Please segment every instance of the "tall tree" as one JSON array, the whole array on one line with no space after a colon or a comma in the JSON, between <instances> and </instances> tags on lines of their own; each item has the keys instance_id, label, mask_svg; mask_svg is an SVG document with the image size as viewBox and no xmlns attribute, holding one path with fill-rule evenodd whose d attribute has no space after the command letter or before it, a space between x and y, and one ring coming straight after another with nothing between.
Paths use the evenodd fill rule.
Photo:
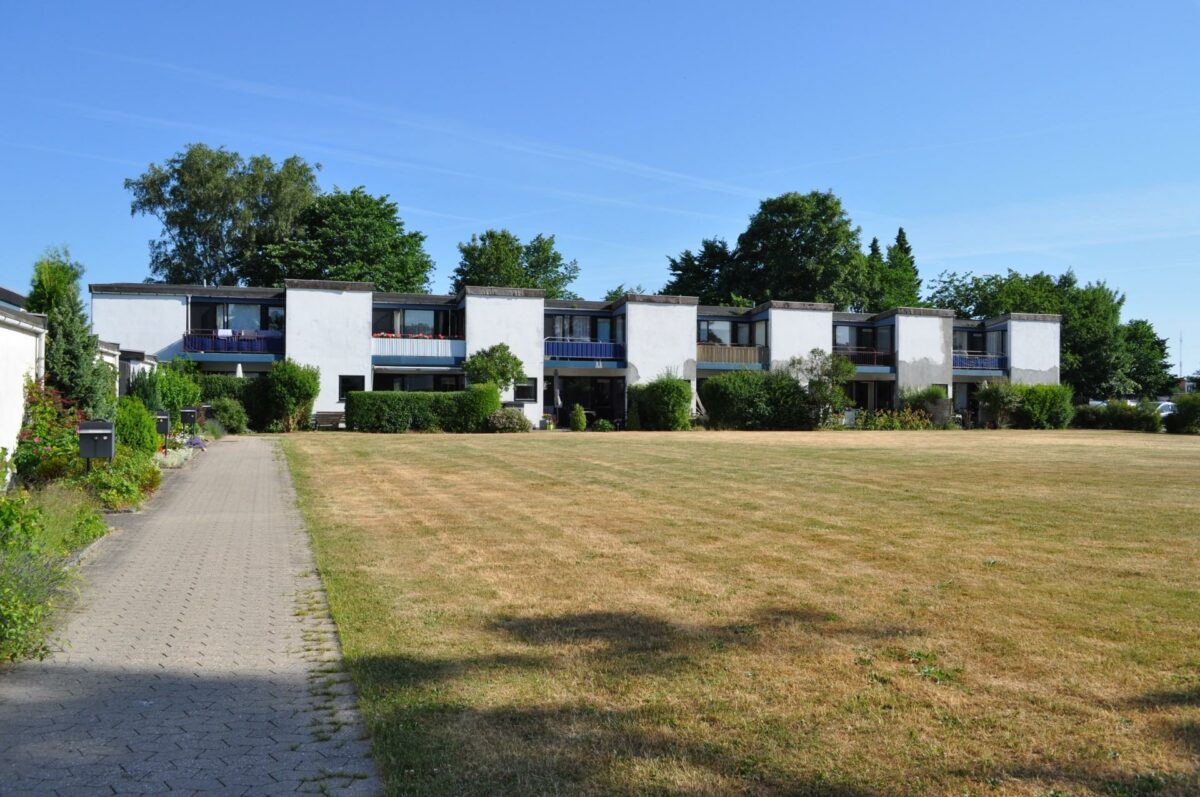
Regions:
<instances>
[{"instance_id":1,"label":"tall tree","mask_svg":"<svg viewBox=\"0 0 1200 797\"><path fill-rule=\"evenodd\" d=\"M899 227L894 243L888 246L885 261L880 273L880 306L872 309L883 310L898 307L910 307L919 305L921 282L912 249L909 243L904 228Z\"/></svg>"},{"instance_id":2,"label":"tall tree","mask_svg":"<svg viewBox=\"0 0 1200 797\"><path fill-rule=\"evenodd\" d=\"M736 287L730 286L731 291L757 300L772 299L834 303L838 308L863 309L869 304L867 273L860 243L860 230L852 224L839 198L831 192L814 192L806 194L790 193L763 200L737 244Z\"/></svg>"},{"instance_id":3,"label":"tall tree","mask_svg":"<svg viewBox=\"0 0 1200 797\"><path fill-rule=\"evenodd\" d=\"M456 292L468 285L542 289L546 291L547 298L579 298L566 287L578 277L579 267L575 260L568 261L556 250L554 236L539 235L523 246L518 237L510 231L490 229L481 234L473 234L470 241L459 244L460 261L453 274L452 289Z\"/></svg>"},{"instance_id":4,"label":"tall tree","mask_svg":"<svg viewBox=\"0 0 1200 797\"><path fill-rule=\"evenodd\" d=\"M724 239L714 238L703 240L698 251L685 250L677 257L668 257L671 278L662 290L663 294L697 296L704 304L718 304L730 298L727 287L732 280L735 256Z\"/></svg>"},{"instance_id":5,"label":"tall tree","mask_svg":"<svg viewBox=\"0 0 1200 797\"><path fill-rule=\"evenodd\" d=\"M79 281L84 271L83 265L72 259L67 247L49 249L35 264L26 310L47 315L47 332L45 362L47 382L58 389L66 400L76 405L90 417L111 417L115 409L115 375L111 367L100 361L97 337L92 334L80 295Z\"/></svg>"},{"instance_id":6,"label":"tall tree","mask_svg":"<svg viewBox=\"0 0 1200 797\"><path fill-rule=\"evenodd\" d=\"M1128 376L1135 386L1134 392L1140 397L1151 398L1171 393L1176 381L1168 355L1168 342L1166 338L1159 337L1150 322L1146 320L1136 319L1124 324L1121 331L1130 362Z\"/></svg>"},{"instance_id":7,"label":"tall tree","mask_svg":"<svg viewBox=\"0 0 1200 797\"><path fill-rule=\"evenodd\" d=\"M426 293L433 262L422 246L426 237L420 232L406 230L398 214L398 206L387 195L371 196L360 186L348 192L337 191L316 197L298 216L294 229L282 242L265 245L243 273L246 283L258 285L280 285L287 278L343 280L374 283L380 291Z\"/></svg>"},{"instance_id":8,"label":"tall tree","mask_svg":"<svg viewBox=\"0 0 1200 797\"><path fill-rule=\"evenodd\" d=\"M124 187L132 193L131 215L152 215L162 223L162 233L149 244L151 277L164 282L215 285L258 284L241 272L267 245L282 242L292 231L298 216L317 194L315 167L294 155L277 166L267 155L244 159L236 152L194 143L162 164L153 164L138 178L125 180Z\"/></svg>"},{"instance_id":9,"label":"tall tree","mask_svg":"<svg viewBox=\"0 0 1200 797\"><path fill-rule=\"evenodd\" d=\"M633 286L626 286L623 282L605 293L604 301L608 302L612 302L622 298L628 293L639 294L645 294L645 289L640 283Z\"/></svg>"},{"instance_id":10,"label":"tall tree","mask_svg":"<svg viewBox=\"0 0 1200 797\"><path fill-rule=\"evenodd\" d=\"M864 263L864 280L868 297L866 310L870 312L879 312L886 309L886 297L884 283L884 272L888 268L878 237L873 237L869 245L868 250Z\"/></svg>"}]
</instances>

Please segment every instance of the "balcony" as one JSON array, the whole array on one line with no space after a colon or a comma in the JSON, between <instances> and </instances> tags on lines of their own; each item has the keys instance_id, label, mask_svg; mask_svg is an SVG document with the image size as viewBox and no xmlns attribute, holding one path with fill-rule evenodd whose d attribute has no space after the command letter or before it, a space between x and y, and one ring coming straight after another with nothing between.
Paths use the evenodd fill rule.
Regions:
<instances>
[{"instance_id":1,"label":"balcony","mask_svg":"<svg viewBox=\"0 0 1200 797\"><path fill-rule=\"evenodd\" d=\"M740 346L709 343L697 343L697 362L745 367L750 366L762 366L768 362L768 348L764 346L744 345Z\"/></svg>"},{"instance_id":2,"label":"balcony","mask_svg":"<svg viewBox=\"0 0 1200 797\"><path fill-rule=\"evenodd\" d=\"M465 358L465 340L443 338L387 336L375 335L372 339L372 357L393 358L417 358L431 360L460 360Z\"/></svg>"},{"instance_id":3,"label":"balcony","mask_svg":"<svg viewBox=\"0 0 1200 797\"><path fill-rule=\"evenodd\" d=\"M880 351L873 348L861 347L835 346L833 350L833 354L844 356L857 366L878 366L889 367L893 366L895 361L894 354L890 352Z\"/></svg>"},{"instance_id":4,"label":"balcony","mask_svg":"<svg viewBox=\"0 0 1200 797\"><path fill-rule=\"evenodd\" d=\"M544 344L545 359L554 360L566 360L597 361L602 360L619 361L625 358L624 346L620 343L602 341L576 340L553 338L547 338Z\"/></svg>"},{"instance_id":5,"label":"balcony","mask_svg":"<svg viewBox=\"0 0 1200 797\"><path fill-rule=\"evenodd\" d=\"M955 351L953 355L953 368L967 370L1005 370L1007 366L1007 359L1006 355L985 352Z\"/></svg>"},{"instance_id":6,"label":"balcony","mask_svg":"<svg viewBox=\"0 0 1200 797\"><path fill-rule=\"evenodd\" d=\"M284 353L285 339L281 333L231 330L224 331L210 330L198 330L184 334L182 341L182 350L186 353L240 353L280 355Z\"/></svg>"}]
</instances>

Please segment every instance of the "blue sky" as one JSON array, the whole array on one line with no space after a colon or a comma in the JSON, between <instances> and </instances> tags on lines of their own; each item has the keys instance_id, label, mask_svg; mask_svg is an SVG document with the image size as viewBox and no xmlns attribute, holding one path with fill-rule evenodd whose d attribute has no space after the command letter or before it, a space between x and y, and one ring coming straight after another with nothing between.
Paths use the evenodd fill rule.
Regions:
<instances>
[{"instance_id":1,"label":"blue sky","mask_svg":"<svg viewBox=\"0 0 1200 797\"><path fill-rule=\"evenodd\" d=\"M8 4L0 32L0 220L0 285L24 291L33 260L49 245L68 243L92 281L139 281L147 275L146 242L158 232L153 219L131 217L122 181L195 141L281 158L296 153L321 164L320 185L391 194L409 227L423 231L437 267L433 289L446 290L460 241L488 227L507 227L524 238L550 232L583 269L576 290L590 299L621 282L658 289L667 279L666 257L716 234L734 240L761 198L791 190L834 189L865 236L889 239L904 225L926 281L943 271L1075 270L1082 280L1105 280L1127 293L1126 318L1148 317L1174 345L1184 332L1186 372L1200 369L1198 246L1200 242L1200 47L1200 4L1195 2L917 3L707 3L341 4L207 2L202 4Z\"/></svg>"}]
</instances>

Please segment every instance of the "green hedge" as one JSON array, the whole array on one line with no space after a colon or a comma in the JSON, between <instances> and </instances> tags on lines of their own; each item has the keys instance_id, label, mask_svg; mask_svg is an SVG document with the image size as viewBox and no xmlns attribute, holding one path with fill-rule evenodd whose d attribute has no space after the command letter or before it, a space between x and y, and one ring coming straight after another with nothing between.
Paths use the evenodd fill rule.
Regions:
<instances>
[{"instance_id":1,"label":"green hedge","mask_svg":"<svg viewBox=\"0 0 1200 797\"><path fill-rule=\"evenodd\" d=\"M402 392L398 391L350 392L346 400L346 427L353 431L395 433L408 431L477 432L486 430L489 416L501 408L498 388L493 384L470 385L466 390L451 392Z\"/></svg>"},{"instance_id":2,"label":"green hedge","mask_svg":"<svg viewBox=\"0 0 1200 797\"><path fill-rule=\"evenodd\" d=\"M1018 428L1037 429L1063 429L1069 426L1075 413L1073 390L1068 385L1024 385L1005 383L997 383L981 386L977 396L986 413L991 424L1001 427L1012 425Z\"/></svg>"},{"instance_id":3,"label":"green hedge","mask_svg":"<svg viewBox=\"0 0 1200 797\"><path fill-rule=\"evenodd\" d=\"M211 401L211 418L221 425L229 434L241 434L246 431L248 423L248 416L241 402L235 398L225 397L217 397Z\"/></svg>"},{"instance_id":4,"label":"green hedge","mask_svg":"<svg viewBox=\"0 0 1200 797\"><path fill-rule=\"evenodd\" d=\"M1200 394L1180 394L1173 398L1176 408L1175 412L1165 418L1164 422L1167 432L1175 434L1200 434Z\"/></svg>"},{"instance_id":5,"label":"green hedge","mask_svg":"<svg viewBox=\"0 0 1200 797\"><path fill-rule=\"evenodd\" d=\"M1163 421L1154 404L1149 402L1142 402L1136 405L1131 405L1126 402L1113 400L1106 404L1096 405L1087 405L1076 407L1072 425L1078 428L1089 429L1108 429L1150 432L1161 432L1163 427Z\"/></svg>"},{"instance_id":6,"label":"green hedge","mask_svg":"<svg viewBox=\"0 0 1200 797\"><path fill-rule=\"evenodd\" d=\"M643 385L635 385L627 388L627 398L632 412L637 416L637 428L645 430L677 431L691 429L692 390L690 382L680 378L661 376Z\"/></svg>"},{"instance_id":7,"label":"green hedge","mask_svg":"<svg viewBox=\"0 0 1200 797\"><path fill-rule=\"evenodd\" d=\"M700 391L700 397L708 416L710 427L716 429L754 430L758 429L781 430L809 429L813 427L806 390L787 372L771 372L740 370L730 372L705 380Z\"/></svg>"},{"instance_id":8,"label":"green hedge","mask_svg":"<svg viewBox=\"0 0 1200 797\"><path fill-rule=\"evenodd\" d=\"M228 398L243 402L243 394L248 384L253 380L228 374L201 374L198 381L203 402L210 403L218 399Z\"/></svg>"},{"instance_id":9,"label":"green hedge","mask_svg":"<svg viewBox=\"0 0 1200 797\"><path fill-rule=\"evenodd\" d=\"M124 396L119 400L114 427L117 440L135 450L151 454L158 450L163 440L158 434L155 419L139 398L131 396Z\"/></svg>"}]
</instances>

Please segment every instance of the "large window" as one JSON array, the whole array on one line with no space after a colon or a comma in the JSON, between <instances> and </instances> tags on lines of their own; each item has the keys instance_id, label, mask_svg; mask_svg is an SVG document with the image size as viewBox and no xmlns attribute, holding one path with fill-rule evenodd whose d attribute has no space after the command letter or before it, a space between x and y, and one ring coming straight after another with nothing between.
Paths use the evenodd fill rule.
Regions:
<instances>
[{"instance_id":1,"label":"large window","mask_svg":"<svg viewBox=\"0 0 1200 797\"><path fill-rule=\"evenodd\" d=\"M614 342L623 342L623 317L613 318L582 315L553 314L544 316L544 338L551 340Z\"/></svg>"},{"instance_id":2,"label":"large window","mask_svg":"<svg viewBox=\"0 0 1200 797\"><path fill-rule=\"evenodd\" d=\"M855 345L852 327L844 325L838 325L834 327L834 343L835 347L844 348L848 348Z\"/></svg>"},{"instance_id":3,"label":"large window","mask_svg":"<svg viewBox=\"0 0 1200 797\"><path fill-rule=\"evenodd\" d=\"M284 308L253 304L199 302L194 301L191 305L190 330L195 331L230 330L242 331L283 330Z\"/></svg>"},{"instance_id":4,"label":"large window","mask_svg":"<svg viewBox=\"0 0 1200 797\"><path fill-rule=\"evenodd\" d=\"M405 391L426 392L430 391L449 392L463 389L463 376L458 374L376 374L374 381L374 389L384 391Z\"/></svg>"},{"instance_id":5,"label":"large window","mask_svg":"<svg viewBox=\"0 0 1200 797\"><path fill-rule=\"evenodd\" d=\"M361 375L340 375L338 383L338 402L344 402L348 392L365 390L365 377Z\"/></svg>"},{"instance_id":6,"label":"large window","mask_svg":"<svg viewBox=\"0 0 1200 797\"><path fill-rule=\"evenodd\" d=\"M537 400L537 378L528 378L524 384L519 383L514 385L514 401L533 402Z\"/></svg>"},{"instance_id":7,"label":"large window","mask_svg":"<svg viewBox=\"0 0 1200 797\"><path fill-rule=\"evenodd\" d=\"M458 310L443 310L423 309L377 309L372 312L372 333L378 335L398 335L406 337L427 337L462 338L462 313Z\"/></svg>"}]
</instances>

